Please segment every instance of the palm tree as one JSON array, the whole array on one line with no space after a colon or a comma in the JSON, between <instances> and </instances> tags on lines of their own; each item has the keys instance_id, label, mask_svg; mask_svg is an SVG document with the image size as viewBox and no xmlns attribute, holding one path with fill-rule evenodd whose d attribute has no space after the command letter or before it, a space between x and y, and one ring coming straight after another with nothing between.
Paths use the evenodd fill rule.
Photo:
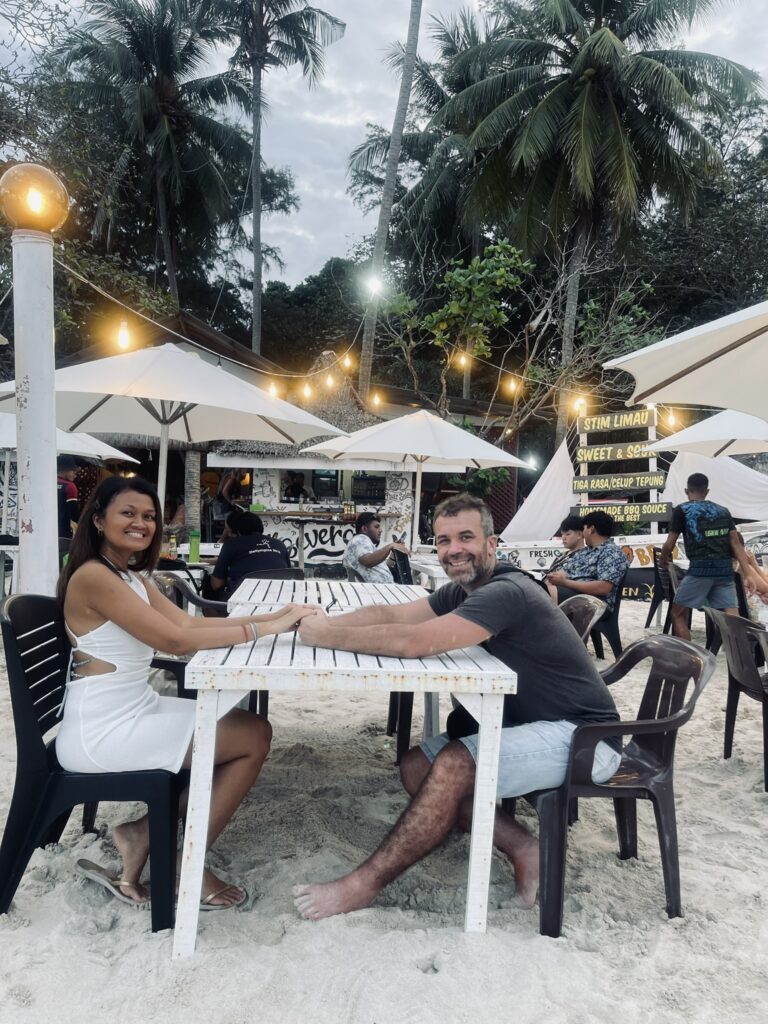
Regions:
<instances>
[{"instance_id":1,"label":"palm tree","mask_svg":"<svg viewBox=\"0 0 768 1024\"><path fill-rule=\"evenodd\" d=\"M620 232L655 202L668 201L683 210L692 208L701 172L718 160L699 128L704 111L747 99L755 90L759 77L740 65L720 57L663 45L713 4L708 0L657 0L653 3L617 0L532 0L531 13L539 32L510 24L506 38L486 43L460 57L457 67L481 60L495 71L447 101L432 122L444 130L473 123L467 150L477 158L472 200L493 221L512 223L512 237L529 255L553 241L566 259L566 301L562 334L562 362L566 366L572 359L580 282L591 245L600 235ZM558 431L565 430L565 407L561 404Z\"/></svg>"},{"instance_id":2,"label":"palm tree","mask_svg":"<svg viewBox=\"0 0 768 1024\"><path fill-rule=\"evenodd\" d=\"M417 53L422 4L422 0L411 0L407 38L402 63L401 81L387 157L381 203L374 242L371 265L372 281L378 280L382 271L398 172L402 140L409 103ZM363 401L368 399L378 307L378 288L372 288L364 322L363 338L360 362L358 389Z\"/></svg>"},{"instance_id":3,"label":"palm tree","mask_svg":"<svg viewBox=\"0 0 768 1024\"><path fill-rule=\"evenodd\" d=\"M253 226L253 280L252 347L254 352L260 352L261 341L262 291L263 257L261 239L262 189L261 124L264 101L263 78L269 70L300 65L311 88L324 74L324 48L343 37L346 24L331 15L308 4L307 0L219 0L216 6L237 42L237 48L232 59L234 68L246 68L251 78L252 142L251 171Z\"/></svg>"},{"instance_id":4,"label":"palm tree","mask_svg":"<svg viewBox=\"0 0 768 1024\"><path fill-rule=\"evenodd\" d=\"M221 120L219 113L231 103L246 111L250 109L249 84L234 70L196 78L227 34L207 0L90 0L86 10L95 17L72 32L57 52L63 67L74 73L65 86L72 100L85 111L112 112L121 139L120 152L99 201L93 228L94 237L113 229L122 209L123 217L137 216L125 201L127 188L138 180L140 191L149 198L159 230L170 294L178 304L177 261L178 239L185 215L194 218L198 227L202 216L214 232L219 225L237 220L238 211L227 181L242 177L251 157L249 142L240 129Z\"/></svg>"}]
</instances>

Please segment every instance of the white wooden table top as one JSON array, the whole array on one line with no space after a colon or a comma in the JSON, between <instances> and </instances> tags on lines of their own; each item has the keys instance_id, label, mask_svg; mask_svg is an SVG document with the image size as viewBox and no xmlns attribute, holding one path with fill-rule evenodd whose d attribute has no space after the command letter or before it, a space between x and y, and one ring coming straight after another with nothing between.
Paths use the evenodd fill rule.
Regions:
<instances>
[{"instance_id":1,"label":"white wooden table top","mask_svg":"<svg viewBox=\"0 0 768 1024\"><path fill-rule=\"evenodd\" d=\"M314 579L298 580L271 580L251 579L243 581L228 601L229 612L239 605L283 605L289 603L317 604L326 607L335 597L338 607L353 608L374 604L393 604L417 600L428 595L421 586L403 586L394 584L354 583L343 581Z\"/></svg>"},{"instance_id":2,"label":"white wooden table top","mask_svg":"<svg viewBox=\"0 0 768 1024\"><path fill-rule=\"evenodd\" d=\"M428 657L410 659L351 653L346 651L311 647L302 643L297 632L260 638L257 642L200 652L188 662L185 683L188 688L215 690L366 690L424 692L454 692L458 694L503 694L516 692L516 675L503 663L479 646ZM339 594L339 611L370 604L399 603L427 596L422 587L388 584L352 584L334 581L258 581L244 582L232 598L232 610L242 613L258 604L261 611L290 601L323 604ZM262 600L253 601L254 594Z\"/></svg>"}]
</instances>

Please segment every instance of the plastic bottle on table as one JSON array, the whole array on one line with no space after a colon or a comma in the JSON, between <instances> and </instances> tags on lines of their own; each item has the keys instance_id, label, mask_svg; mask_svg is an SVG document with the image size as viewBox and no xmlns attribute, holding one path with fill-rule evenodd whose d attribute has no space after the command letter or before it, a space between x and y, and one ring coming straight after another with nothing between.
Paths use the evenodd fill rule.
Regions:
<instances>
[{"instance_id":1,"label":"plastic bottle on table","mask_svg":"<svg viewBox=\"0 0 768 1024\"><path fill-rule=\"evenodd\" d=\"M193 563L199 562L200 556L200 548L201 534L199 530L189 530L189 561Z\"/></svg>"}]
</instances>

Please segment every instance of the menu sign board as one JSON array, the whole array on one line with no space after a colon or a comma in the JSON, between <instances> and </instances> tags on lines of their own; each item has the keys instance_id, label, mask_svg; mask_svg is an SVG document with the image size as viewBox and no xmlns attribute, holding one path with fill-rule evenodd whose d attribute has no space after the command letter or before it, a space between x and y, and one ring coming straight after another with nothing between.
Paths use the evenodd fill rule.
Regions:
<instances>
[{"instance_id":1,"label":"menu sign board","mask_svg":"<svg viewBox=\"0 0 768 1024\"><path fill-rule=\"evenodd\" d=\"M656 409L640 408L634 410L580 417L577 425L578 433L582 434L599 431L612 431L616 430L654 427L657 422L657 414Z\"/></svg>"},{"instance_id":2,"label":"menu sign board","mask_svg":"<svg viewBox=\"0 0 768 1024\"><path fill-rule=\"evenodd\" d=\"M619 461L650 458L647 450L648 440L621 444L586 446L581 446L577 449L576 461L580 463Z\"/></svg>"},{"instance_id":3,"label":"menu sign board","mask_svg":"<svg viewBox=\"0 0 768 1024\"><path fill-rule=\"evenodd\" d=\"M572 489L577 494L593 492L597 493L604 492L623 491L627 492L646 491L664 488L666 473L659 471L647 471L639 473L623 473L588 476L574 477Z\"/></svg>"},{"instance_id":4,"label":"menu sign board","mask_svg":"<svg viewBox=\"0 0 768 1024\"><path fill-rule=\"evenodd\" d=\"M571 508L571 513L575 515L583 515L588 512L599 510L606 512L616 520L625 522L630 521L636 521L645 522L671 519L673 505L670 503L658 502L630 504L591 503L586 506L575 506Z\"/></svg>"}]
</instances>

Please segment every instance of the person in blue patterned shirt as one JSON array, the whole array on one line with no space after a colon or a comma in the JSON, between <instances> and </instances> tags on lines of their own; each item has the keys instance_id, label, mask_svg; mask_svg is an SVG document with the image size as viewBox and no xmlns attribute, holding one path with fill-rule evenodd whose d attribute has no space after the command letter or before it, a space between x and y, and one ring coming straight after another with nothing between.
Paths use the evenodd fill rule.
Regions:
<instances>
[{"instance_id":1,"label":"person in blue patterned shirt","mask_svg":"<svg viewBox=\"0 0 768 1024\"><path fill-rule=\"evenodd\" d=\"M596 510L583 517L583 534L586 547L575 552L562 569L548 574L546 580L553 601L557 604L577 594L587 594L599 597L607 603L606 616L613 610L618 589L627 573L628 563L623 551L611 539L614 527L614 518L604 511Z\"/></svg>"}]
</instances>

